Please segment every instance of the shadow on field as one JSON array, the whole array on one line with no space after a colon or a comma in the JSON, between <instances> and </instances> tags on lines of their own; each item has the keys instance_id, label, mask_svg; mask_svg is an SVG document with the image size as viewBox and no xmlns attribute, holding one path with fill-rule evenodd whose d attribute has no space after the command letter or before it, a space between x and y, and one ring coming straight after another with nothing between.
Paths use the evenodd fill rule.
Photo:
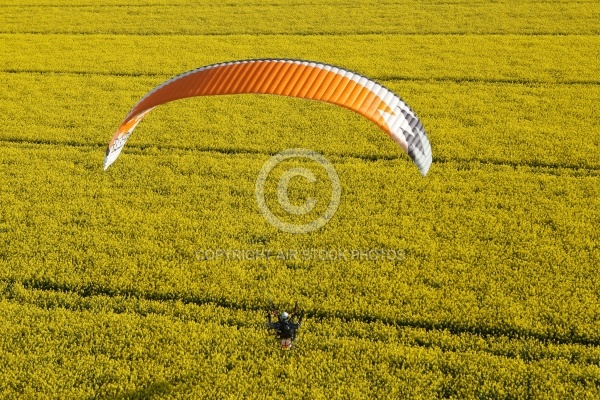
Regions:
<instances>
[{"instance_id":1,"label":"shadow on field","mask_svg":"<svg viewBox=\"0 0 600 400\"><path fill-rule=\"evenodd\" d=\"M165 381L161 381L150 384L145 387L129 391L124 392L112 398L115 399L149 399L154 398L157 396L163 396L171 393L174 387L169 383Z\"/></svg>"}]
</instances>

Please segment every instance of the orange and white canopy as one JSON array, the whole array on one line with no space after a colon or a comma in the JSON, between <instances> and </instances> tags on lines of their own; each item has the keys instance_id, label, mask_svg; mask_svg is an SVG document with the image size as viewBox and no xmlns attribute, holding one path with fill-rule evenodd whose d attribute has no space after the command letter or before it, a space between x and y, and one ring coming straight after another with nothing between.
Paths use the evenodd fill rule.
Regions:
<instances>
[{"instance_id":1,"label":"orange and white canopy","mask_svg":"<svg viewBox=\"0 0 600 400\"><path fill-rule=\"evenodd\" d=\"M423 126L410 107L395 94L388 89L368 78L341 68L321 63L306 61L279 59L270 60L266 59L227 62L202 67L177 76L158 86L143 97L133 108L121 124L110 141L104 161L105 170L116 160L129 136L147 112L155 107L174 100L199 96L237 94L273 94L321 101L341 106L354 111L376 124L404 149L420 170L421 174L425 176L432 162L431 147Z\"/></svg>"}]
</instances>

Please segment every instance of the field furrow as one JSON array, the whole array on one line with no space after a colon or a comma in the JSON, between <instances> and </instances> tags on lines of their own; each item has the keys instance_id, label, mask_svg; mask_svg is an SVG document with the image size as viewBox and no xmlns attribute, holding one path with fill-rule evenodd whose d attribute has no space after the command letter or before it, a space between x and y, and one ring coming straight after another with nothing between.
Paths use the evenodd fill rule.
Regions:
<instances>
[{"instance_id":1,"label":"field furrow","mask_svg":"<svg viewBox=\"0 0 600 400\"><path fill-rule=\"evenodd\" d=\"M426 343L454 340L442 334L428 335L418 331L396 331L381 325L371 324L367 327L333 321L309 327L302 337L305 345L283 364L277 349L257 354L239 355L235 349L252 349L262 347L267 340L262 329L241 325L231 329L230 324L251 319L257 326L261 319L259 315L209 307L187 310L187 306L175 306L175 312L199 314L206 320L201 323L154 314L138 315L115 313L101 309L90 311L51 310L3 301L0 315L2 343L19 343L22 352L3 352L1 359L10 372L1 387L5 392L35 393L57 387L56 395L83 397L94 395L113 397L117 395L146 397L150 394L183 397L206 396L209 385L216 395L224 389L260 391L271 375L296 381L297 395L307 394L306 384L313 396L341 395L332 389L331 382L342 384L348 380L352 381L341 394L348 396L367 396L374 394L416 397L472 396L552 397L562 395L581 398L597 396L596 382L600 369L595 365L574 364L565 359L530 360L525 357L545 347L536 343L522 343L525 358L515 358L468 349L469 338L460 338L466 348L458 352ZM337 366L324 377L313 367L317 364ZM362 330L379 337L379 341L359 337ZM353 333L352 337L338 336L339 328ZM66 371L58 374L54 366L57 361ZM16 383L28 379L28 391ZM382 389L370 387L372 380L380 382ZM482 339L474 338L474 344L485 346ZM571 357L583 356L574 348ZM212 354L212 357L198 357L194 354ZM273 396L284 395L274 388ZM128 377L136 383L123 383ZM249 381L240 385L241 376ZM502 349L503 343L500 339L496 346ZM357 370L356 362L365 366ZM209 372L198 374L198 368ZM131 376L131 369L138 372ZM334 350L338 357L330 355Z\"/></svg>"}]
</instances>

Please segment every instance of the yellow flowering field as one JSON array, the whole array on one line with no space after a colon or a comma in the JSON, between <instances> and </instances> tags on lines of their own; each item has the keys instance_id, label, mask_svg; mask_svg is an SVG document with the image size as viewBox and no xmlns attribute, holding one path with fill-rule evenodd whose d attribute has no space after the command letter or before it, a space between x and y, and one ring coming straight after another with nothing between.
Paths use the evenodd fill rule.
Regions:
<instances>
[{"instance_id":1,"label":"yellow flowering field","mask_svg":"<svg viewBox=\"0 0 600 400\"><path fill-rule=\"evenodd\" d=\"M328 0L251 2L123 1L16 0L0 2L0 392L2 398L377 398L600 398L600 172L600 4L592 1L362 1ZM433 151L433 166L424 179L399 147L365 118L328 104L281 97L250 95L187 99L159 106L141 122L116 163L105 172L101 167L107 143L124 116L145 93L172 76L210 63L251 58L290 58L323 61L367 75L399 94L416 112L428 132ZM260 169L276 152L301 147L322 153L337 170L343 195L337 212L323 228L303 235L281 232L264 219L255 200L255 185ZM284 353L263 323L271 300L287 310L297 301L307 314L294 349ZM294 202L313 196L321 206L331 193L300 185L289 193Z\"/></svg>"}]
</instances>

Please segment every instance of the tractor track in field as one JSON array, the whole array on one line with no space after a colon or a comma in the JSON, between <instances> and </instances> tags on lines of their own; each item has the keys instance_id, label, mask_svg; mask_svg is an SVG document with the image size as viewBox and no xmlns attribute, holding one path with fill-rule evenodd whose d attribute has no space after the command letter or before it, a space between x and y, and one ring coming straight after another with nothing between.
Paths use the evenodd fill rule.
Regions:
<instances>
[{"instance_id":1,"label":"tractor track in field","mask_svg":"<svg viewBox=\"0 0 600 400\"><path fill-rule=\"evenodd\" d=\"M561 170L565 170L580 173L587 176L600 176L600 166L573 164L564 164L534 160L516 161L486 158L470 158L458 159L434 156L433 164L449 164L453 163L471 166L467 169L476 168L476 164L501 166L514 168L527 168L536 169L536 173L543 173L559 175ZM128 144L127 151L132 155L143 156L146 149L156 149L160 151L172 151L206 153L216 153L224 155L247 155L272 156L278 153L260 150L241 148L232 148L179 146ZM27 146L64 146L78 148L98 149L102 151L107 147L108 138L106 143L85 143L73 141L64 142L58 141L9 138L0 139L0 143ZM387 161L392 161L405 159L404 155L373 155L347 152L349 153L324 153L329 157L338 157L344 159L357 159L368 162Z\"/></svg>"},{"instance_id":2,"label":"tractor track in field","mask_svg":"<svg viewBox=\"0 0 600 400\"><path fill-rule=\"evenodd\" d=\"M20 304L30 304L39 308L50 310L60 308L76 312L89 310L94 311L91 305L85 306L85 299L104 297L106 298L163 303L176 302L186 305L197 306L209 305L232 310L249 312L264 313L268 306L254 303L241 304L224 298L207 298L175 293L149 293L130 289L122 290L105 287L95 284L78 287L42 279L31 279L20 282L13 279L1 279L0 298ZM344 322L356 322L368 324L377 323L398 328L418 329L426 332L443 331L458 336L468 335L485 339L506 338L512 340L535 341L545 345L572 345L593 348L600 348L600 339L577 336L568 337L547 335L537 332L507 328L492 328L477 326L465 326L451 321L441 322L407 320L379 317L350 312L326 312L314 309L305 309L306 320L321 322L325 320L336 320ZM529 363L544 360L562 360L574 365L600 366L598 361L592 355L590 359L575 359L566 356L546 357L523 357L516 351L506 351L487 349L478 349L474 351L497 357L520 359ZM67 301L62 301L51 304L44 302L40 305L36 300L23 303L13 289L14 285L19 285L28 292L63 293L73 295L79 300L72 304ZM161 315L176 320L183 318L163 312L143 310L134 310L108 306L106 311L118 314L133 314L143 317L150 315ZM400 343L412 347L438 348L445 347L416 337L412 343ZM258 326L253 322L239 324L228 321L225 325L252 329ZM474 349L441 349L445 352L458 353ZM183 319L201 323L203 318L193 318L187 313ZM354 336L341 334L335 337L357 338ZM377 342L384 340L371 337L367 337L370 341Z\"/></svg>"},{"instance_id":3,"label":"tractor track in field","mask_svg":"<svg viewBox=\"0 0 600 400\"><path fill-rule=\"evenodd\" d=\"M375 76L371 79L381 82L421 82L469 84L515 85L528 86L572 86L576 85L591 86L600 86L600 80L579 80L549 81L515 78L487 78L465 77L428 77L406 76ZM23 69L7 68L0 71L0 73L9 74L54 75L93 76L103 76L137 78L144 78L159 77L167 79L174 75L157 72L112 72L90 71L75 71L54 70L32 69Z\"/></svg>"},{"instance_id":4,"label":"tractor track in field","mask_svg":"<svg viewBox=\"0 0 600 400\"><path fill-rule=\"evenodd\" d=\"M423 37L432 36L510 36L533 37L599 37L600 33L596 32L553 32L549 31L529 32L491 31L487 32L461 31L433 31L429 32L373 30L357 31L350 32L344 31L297 31L275 32L268 31L210 32L177 31L171 32L149 32L108 30L99 32L83 31L14 31L0 31L0 35L33 35L97 36L110 36L153 37L185 36L190 37L224 37L241 36L264 37L334 37L357 36L405 36L410 37L419 36Z\"/></svg>"}]
</instances>

